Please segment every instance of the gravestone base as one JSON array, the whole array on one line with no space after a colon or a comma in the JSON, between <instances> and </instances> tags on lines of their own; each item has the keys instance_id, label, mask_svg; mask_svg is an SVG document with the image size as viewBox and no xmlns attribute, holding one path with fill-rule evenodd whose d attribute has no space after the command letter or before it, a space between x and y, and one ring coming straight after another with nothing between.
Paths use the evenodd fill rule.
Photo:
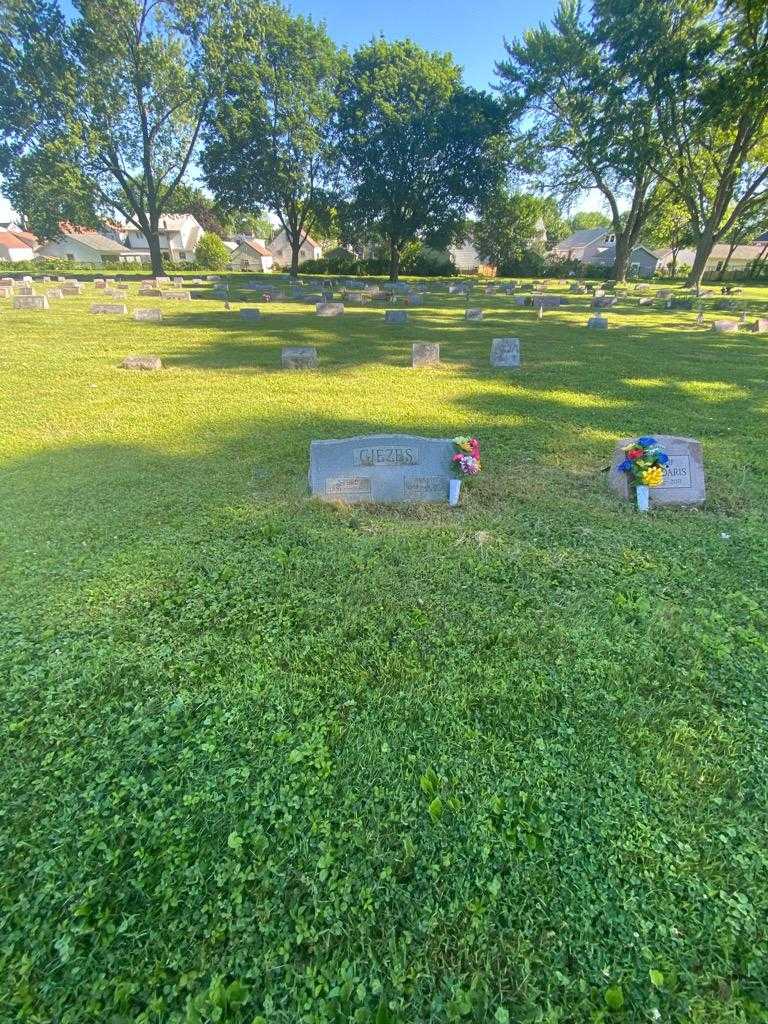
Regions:
<instances>
[{"instance_id":1,"label":"gravestone base","mask_svg":"<svg viewBox=\"0 0 768 1024\"><path fill-rule=\"evenodd\" d=\"M139 321L151 321L153 322L162 321L162 312L160 309L152 308L147 309L135 309L133 316L134 320Z\"/></svg>"},{"instance_id":2,"label":"gravestone base","mask_svg":"<svg viewBox=\"0 0 768 1024\"><path fill-rule=\"evenodd\" d=\"M408 313L404 310L386 310L384 316L384 322L390 324L400 324L408 322Z\"/></svg>"}]
</instances>

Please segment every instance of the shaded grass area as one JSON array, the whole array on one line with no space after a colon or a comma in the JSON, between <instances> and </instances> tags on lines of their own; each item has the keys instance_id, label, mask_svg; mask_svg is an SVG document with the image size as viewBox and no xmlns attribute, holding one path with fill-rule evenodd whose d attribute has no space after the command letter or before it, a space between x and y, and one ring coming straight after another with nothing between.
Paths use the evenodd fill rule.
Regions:
<instances>
[{"instance_id":1,"label":"shaded grass area","mask_svg":"<svg viewBox=\"0 0 768 1024\"><path fill-rule=\"evenodd\" d=\"M736 1022L765 1019L767 966L766 711L768 556L764 514L768 482L762 450L768 394L768 339L756 335L718 336L695 327L695 313L639 309L631 298L609 312L609 332L586 331L586 298L537 318L505 296L472 298L487 314L477 325L462 320L466 299L429 295L404 326L384 326L382 309L354 309L331 321L293 304L262 305L263 322L247 323L212 300L164 307L162 325L86 314L91 297L61 301L46 315L1 309L4 450L0 486L2 542L2 819L3 1011L8 1020L104 1021L584 1021L601 1019ZM324 508L305 497L309 439L392 430L442 436L471 431L481 436L485 469L460 508ZM705 510L665 510L642 518L606 492L602 473L617 437L654 431L692 435L703 441L709 498ZM278 372L282 344L317 344L322 368L302 375ZM504 374L487 367L492 337L520 337L524 367ZM443 366L427 372L409 369L411 341L441 341ZM168 368L159 374L126 374L115 365L131 352L157 352ZM754 311L768 305L768 292L753 290L740 297Z\"/></svg>"}]
</instances>

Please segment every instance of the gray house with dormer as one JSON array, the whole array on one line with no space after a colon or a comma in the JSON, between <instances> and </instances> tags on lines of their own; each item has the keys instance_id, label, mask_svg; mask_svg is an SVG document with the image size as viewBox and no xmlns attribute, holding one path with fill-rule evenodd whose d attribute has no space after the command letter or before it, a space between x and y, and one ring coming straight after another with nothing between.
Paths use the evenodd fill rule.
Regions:
<instances>
[{"instance_id":1,"label":"gray house with dormer","mask_svg":"<svg viewBox=\"0 0 768 1024\"><path fill-rule=\"evenodd\" d=\"M577 231L555 245L549 255L556 259L577 261L585 265L609 269L615 264L615 234L611 228L601 227ZM633 249L630 256L629 269L630 276L645 277L652 277L656 270L659 257L651 250L641 245Z\"/></svg>"}]
</instances>

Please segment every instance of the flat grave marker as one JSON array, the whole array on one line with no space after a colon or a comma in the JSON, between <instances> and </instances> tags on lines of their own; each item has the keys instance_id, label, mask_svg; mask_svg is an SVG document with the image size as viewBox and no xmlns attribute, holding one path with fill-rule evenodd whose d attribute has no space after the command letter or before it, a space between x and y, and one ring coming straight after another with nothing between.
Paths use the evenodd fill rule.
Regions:
<instances>
[{"instance_id":1,"label":"flat grave marker","mask_svg":"<svg viewBox=\"0 0 768 1024\"><path fill-rule=\"evenodd\" d=\"M650 506L700 505L705 501L706 493L702 445L695 439L681 436L654 434L656 439L669 458L669 462L665 470L663 486L649 488ZM609 479L609 487L626 500L632 500L632 490L628 474L617 468L625 457L623 448L632 442L634 438L626 438L618 441L613 456Z\"/></svg>"},{"instance_id":2,"label":"flat grave marker","mask_svg":"<svg viewBox=\"0 0 768 1024\"><path fill-rule=\"evenodd\" d=\"M492 340L490 355L490 365L495 368L517 368L521 365L520 350L520 341L516 338L497 338Z\"/></svg>"},{"instance_id":3,"label":"flat grave marker","mask_svg":"<svg viewBox=\"0 0 768 1024\"><path fill-rule=\"evenodd\" d=\"M281 361L283 369L296 370L315 369L319 366L317 350L314 346L290 346L282 348Z\"/></svg>"},{"instance_id":4,"label":"flat grave marker","mask_svg":"<svg viewBox=\"0 0 768 1024\"><path fill-rule=\"evenodd\" d=\"M421 368L437 366L440 364L440 347L439 343L412 343L412 368Z\"/></svg>"}]
</instances>

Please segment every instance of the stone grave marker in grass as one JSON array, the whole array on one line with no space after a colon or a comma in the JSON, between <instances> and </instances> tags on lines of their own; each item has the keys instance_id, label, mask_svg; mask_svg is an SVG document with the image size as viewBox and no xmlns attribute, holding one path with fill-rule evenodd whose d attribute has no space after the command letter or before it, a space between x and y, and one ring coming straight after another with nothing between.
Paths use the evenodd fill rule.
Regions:
<instances>
[{"instance_id":1,"label":"stone grave marker in grass","mask_svg":"<svg viewBox=\"0 0 768 1024\"><path fill-rule=\"evenodd\" d=\"M521 365L520 348L520 341L516 338L497 338L492 340L490 355L490 365L495 368L517 368Z\"/></svg>"},{"instance_id":2,"label":"stone grave marker in grass","mask_svg":"<svg viewBox=\"0 0 768 1024\"><path fill-rule=\"evenodd\" d=\"M479 308L468 308L465 312L465 319L468 321L481 321L483 318L483 310Z\"/></svg>"},{"instance_id":3,"label":"stone grave marker in grass","mask_svg":"<svg viewBox=\"0 0 768 1024\"><path fill-rule=\"evenodd\" d=\"M697 439L681 436L655 434L655 439L670 459L664 471L663 485L649 488L650 506L699 505L703 503L706 495L702 445ZM633 500L630 476L618 468L625 458L624 448L632 442L635 438L626 438L619 441L614 451L609 478L609 486L624 499Z\"/></svg>"},{"instance_id":4,"label":"stone grave marker in grass","mask_svg":"<svg viewBox=\"0 0 768 1024\"><path fill-rule=\"evenodd\" d=\"M369 502L408 504L448 502L452 460L455 449L452 439L428 438L404 434L381 434L311 442L309 480L312 495L322 500L352 504Z\"/></svg>"},{"instance_id":5,"label":"stone grave marker in grass","mask_svg":"<svg viewBox=\"0 0 768 1024\"><path fill-rule=\"evenodd\" d=\"M713 322L713 329L718 333L736 333L739 329L739 323L735 321L725 320L717 320Z\"/></svg>"},{"instance_id":6,"label":"stone grave marker in grass","mask_svg":"<svg viewBox=\"0 0 768 1024\"><path fill-rule=\"evenodd\" d=\"M341 316L344 312L344 305L340 302L324 301L316 304L316 315L323 317L332 317Z\"/></svg>"},{"instance_id":7,"label":"stone grave marker in grass","mask_svg":"<svg viewBox=\"0 0 768 1024\"><path fill-rule=\"evenodd\" d=\"M317 350L314 346L291 346L282 348L281 361L283 369L296 370L315 369L319 366Z\"/></svg>"},{"instance_id":8,"label":"stone grave marker in grass","mask_svg":"<svg viewBox=\"0 0 768 1024\"><path fill-rule=\"evenodd\" d=\"M139 321L151 321L156 322L162 320L162 311L158 308L149 308L145 309L135 309L133 316L134 320Z\"/></svg>"},{"instance_id":9,"label":"stone grave marker in grass","mask_svg":"<svg viewBox=\"0 0 768 1024\"><path fill-rule=\"evenodd\" d=\"M15 295L12 299L12 309L41 310L50 309L47 296L41 295Z\"/></svg>"},{"instance_id":10,"label":"stone grave marker in grass","mask_svg":"<svg viewBox=\"0 0 768 1024\"><path fill-rule=\"evenodd\" d=\"M91 314L118 314L122 315L127 314L128 310L127 305L123 303L96 303L91 305L90 310Z\"/></svg>"},{"instance_id":11,"label":"stone grave marker in grass","mask_svg":"<svg viewBox=\"0 0 768 1024\"><path fill-rule=\"evenodd\" d=\"M422 343L412 343L412 368L421 368L437 366L440 364L440 347L439 343Z\"/></svg>"},{"instance_id":12,"label":"stone grave marker in grass","mask_svg":"<svg viewBox=\"0 0 768 1024\"><path fill-rule=\"evenodd\" d=\"M163 367L160 357L153 355L135 355L127 357L120 362L120 367L128 370L149 371L161 370Z\"/></svg>"},{"instance_id":13,"label":"stone grave marker in grass","mask_svg":"<svg viewBox=\"0 0 768 1024\"><path fill-rule=\"evenodd\" d=\"M247 308L248 307L239 309L239 316L244 319L253 320L261 320L261 310L255 307Z\"/></svg>"},{"instance_id":14,"label":"stone grave marker in grass","mask_svg":"<svg viewBox=\"0 0 768 1024\"><path fill-rule=\"evenodd\" d=\"M408 313L404 310L386 310L384 314L384 322L390 324L400 324L408 322Z\"/></svg>"},{"instance_id":15,"label":"stone grave marker in grass","mask_svg":"<svg viewBox=\"0 0 768 1024\"><path fill-rule=\"evenodd\" d=\"M606 318L601 316L594 316L589 318L587 325L588 328L599 329L603 330L608 328L608 322Z\"/></svg>"}]
</instances>

